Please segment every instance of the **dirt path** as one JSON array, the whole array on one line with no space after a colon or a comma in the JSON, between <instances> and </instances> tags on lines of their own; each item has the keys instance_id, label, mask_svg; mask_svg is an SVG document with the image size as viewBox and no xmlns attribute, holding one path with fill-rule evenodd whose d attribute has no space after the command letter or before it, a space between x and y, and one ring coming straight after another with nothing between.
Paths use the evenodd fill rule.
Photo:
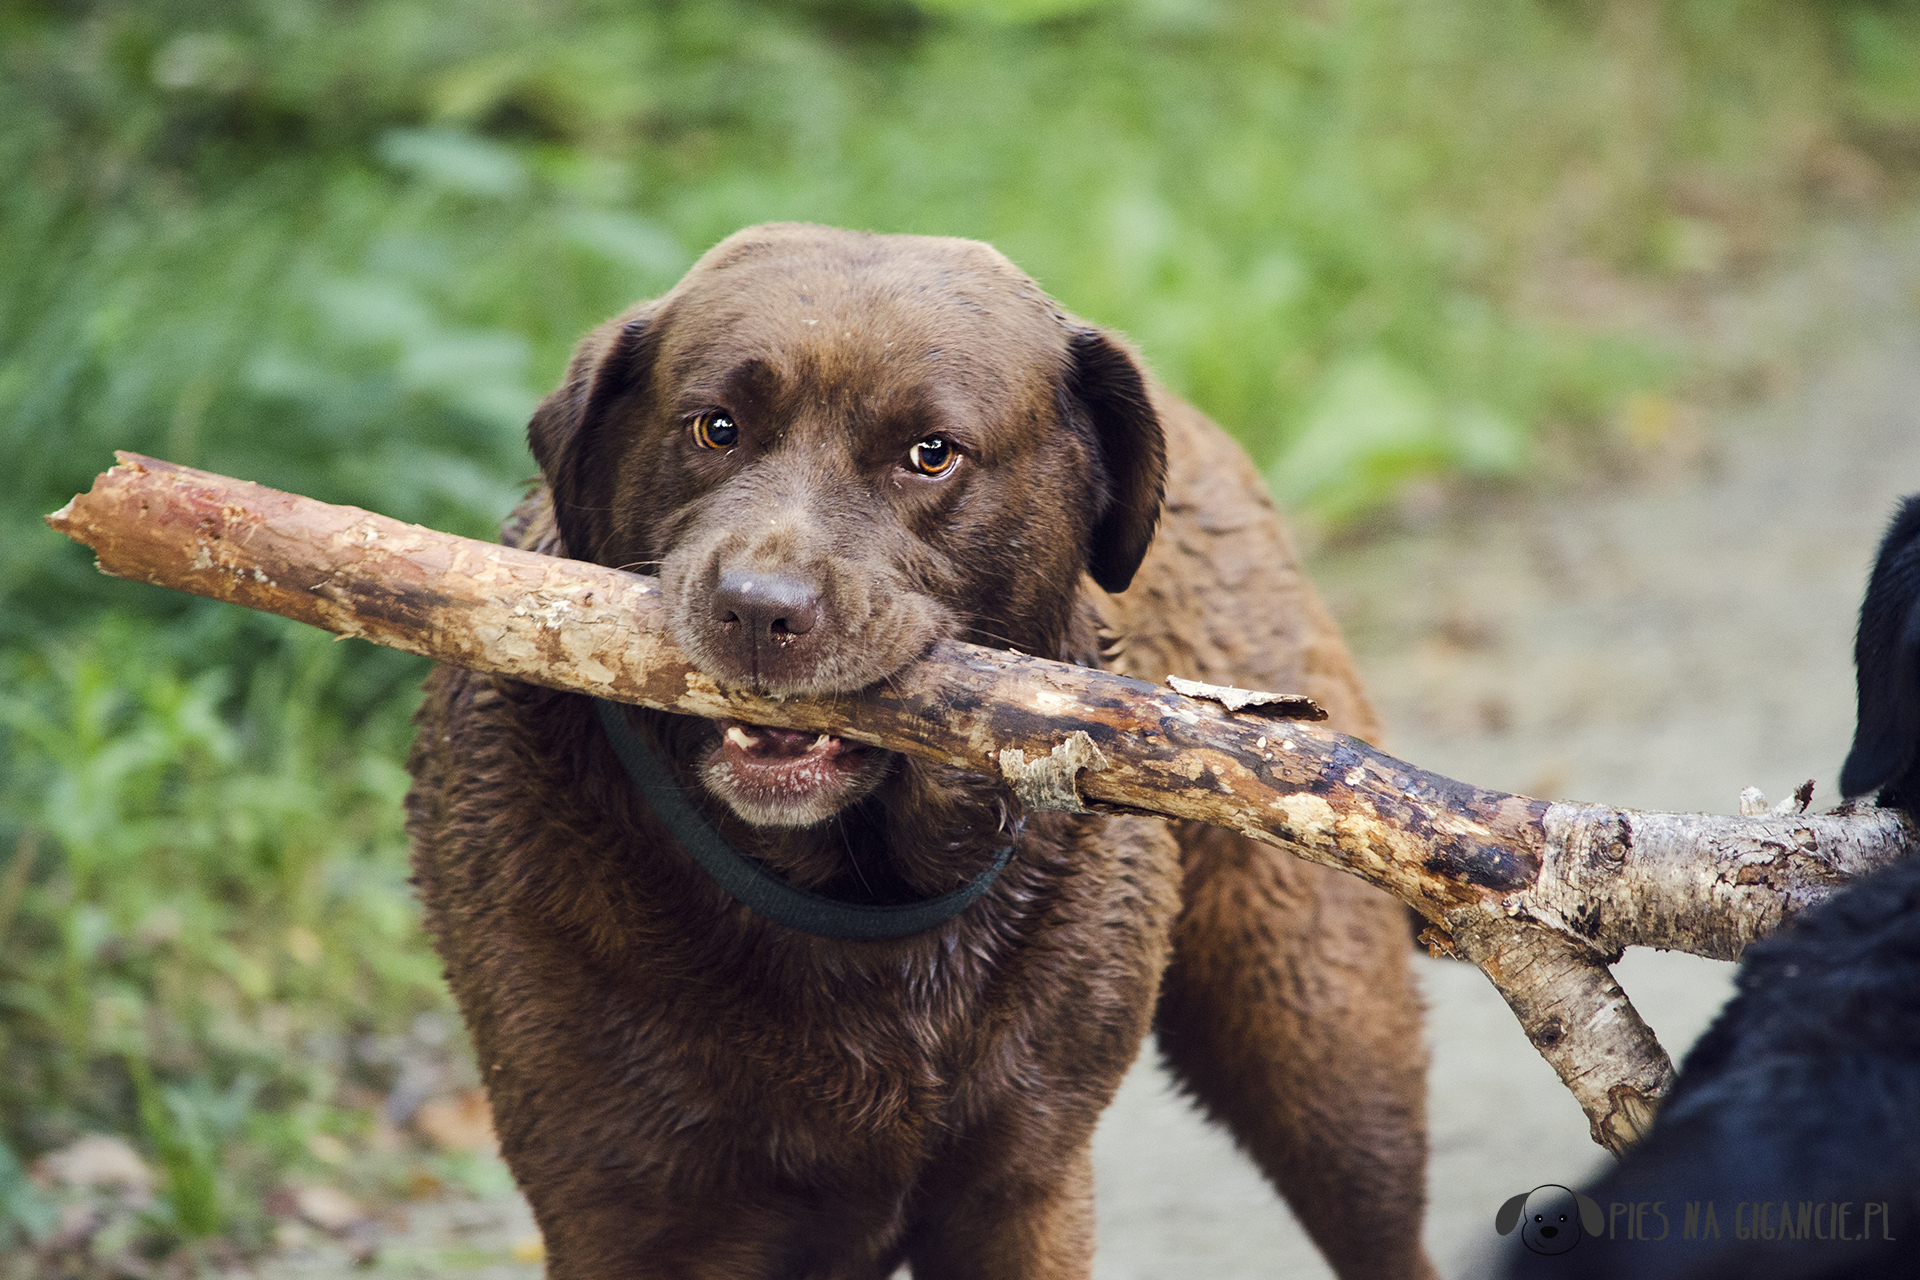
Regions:
<instances>
[{"instance_id":1,"label":"dirt path","mask_svg":"<svg viewBox=\"0 0 1920 1280\"><path fill-rule=\"evenodd\" d=\"M1316 557L1315 574L1348 631L1398 754L1451 777L1546 797L1689 811L1733 812L1747 784L1776 799L1811 776L1827 805L1853 728L1852 628L1868 565L1896 497L1920 489L1920 218L1877 230L1832 228L1810 238L1802 264L1714 306L1695 337L1702 362L1732 370L1759 368L1774 389L1758 403L1677 428L1647 470L1678 466L1677 474L1627 485L1568 482L1443 518L1434 528ZM1546 1182L1575 1183L1602 1165L1582 1115L1479 972L1464 964L1422 961L1432 1048L1429 1247L1447 1277L1483 1276L1495 1210L1506 1197ZM1215 1280L1331 1274L1241 1157L1170 1098L1156 1072L1138 1068L1099 1136L1103 1280L1199 1275ZM1615 972L1677 1059L1729 994L1730 964L1634 949Z\"/></svg>"},{"instance_id":2,"label":"dirt path","mask_svg":"<svg viewBox=\"0 0 1920 1280\"><path fill-rule=\"evenodd\" d=\"M1800 265L1712 304L1692 330L1701 366L1763 372L1764 399L1693 423L1678 413L1636 483L1566 481L1442 517L1434 527L1316 556L1316 574L1352 638L1398 754L1461 780L1543 796L1685 810L1734 811L1741 787L1757 784L1773 798L1813 776L1826 804L1852 728L1851 631L1867 563L1895 497L1920 488L1920 218L1877 229L1832 228L1810 237ZM1495 1210L1507 1196L1545 1182L1578 1182L1602 1163L1580 1113L1481 975L1466 965L1422 960L1433 1049L1429 1245L1447 1277L1483 1275ZM1140 1064L1096 1137L1102 1280L1203 1275L1212 1280L1329 1274L1290 1217L1244 1159L1179 1101L1153 1063ZM512 1259L532 1227L517 1197L411 1206L372 1268L353 1271L330 1245L300 1249L265 1275L535 1277L539 1267ZM1685 956L1631 952L1618 970L1623 984L1677 1058L1725 1000L1731 966ZM1358 1217L1394 1212L1392 1206L1354 1206Z\"/></svg>"}]
</instances>

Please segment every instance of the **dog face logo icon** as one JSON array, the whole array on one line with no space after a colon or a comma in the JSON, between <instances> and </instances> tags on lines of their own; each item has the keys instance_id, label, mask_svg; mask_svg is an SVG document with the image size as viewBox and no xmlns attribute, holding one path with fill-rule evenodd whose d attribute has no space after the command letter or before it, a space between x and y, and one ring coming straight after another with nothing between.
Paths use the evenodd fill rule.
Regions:
<instances>
[{"instance_id":1,"label":"dog face logo icon","mask_svg":"<svg viewBox=\"0 0 1920 1280\"><path fill-rule=\"evenodd\" d=\"M1496 1217L1496 1229L1502 1236L1510 1234L1518 1225L1525 1247L1536 1254L1549 1255L1563 1254L1574 1248L1585 1235L1598 1235L1604 1230L1604 1217L1597 1202L1586 1195L1555 1184L1547 1184L1511 1198L1502 1205Z\"/></svg>"}]
</instances>

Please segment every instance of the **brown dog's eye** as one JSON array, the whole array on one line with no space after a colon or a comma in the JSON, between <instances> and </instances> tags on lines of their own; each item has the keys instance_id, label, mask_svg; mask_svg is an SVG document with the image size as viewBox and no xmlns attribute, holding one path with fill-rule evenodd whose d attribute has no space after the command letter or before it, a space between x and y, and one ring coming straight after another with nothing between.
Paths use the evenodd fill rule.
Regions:
<instances>
[{"instance_id":1,"label":"brown dog's eye","mask_svg":"<svg viewBox=\"0 0 1920 1280\"><path fill-rule=\"evenodd\" d=\"M700 447L708 449L727 449L737 443L739 433L737 425L729 415L720 411L699 414L692 422L692 433L695 441Z\"/></svg>"},{"instance_id":2,"label":"brown dog's eye","mask_svg":"<svg viewBox=\"0 0 1920 1280\"><path fill-rule=\"evenodd\" d=\"M959 455L948 440L942 437L934 436L916 443L909 449L908 458L910 467L921 474L937 478L949 473L957 463Z\"/></svg>"}]
</instances>

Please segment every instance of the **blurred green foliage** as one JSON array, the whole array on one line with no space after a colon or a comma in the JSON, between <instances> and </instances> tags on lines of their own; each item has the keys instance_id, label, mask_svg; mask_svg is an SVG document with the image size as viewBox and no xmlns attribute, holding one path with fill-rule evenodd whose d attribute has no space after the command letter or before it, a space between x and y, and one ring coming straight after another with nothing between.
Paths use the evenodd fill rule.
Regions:
<instances>
[{"instance_id":1,"label":"blurred green foliage","mask_svg":"<svg viewBox=\"0 0 1920 1280\"><path fill-rule=\"evenodd\" d=\"M825 0L140 0L0 0L0 540L0 1050L0 1217L38 1234L51 1220L24 1163L81 1132L124 1134L163 1172L159 1239L246 1233L272 1181L311 1159L314 1133L364 1137L368 1119L343 1103L355 1037L384 1034L446 1001L404 885L401 762L419 663L101 576L39 522L124 447L484 537L531 472L522 426L585 327L672 282L701 249L741 225L777 217L990 239L1077 313L1129 332L1165 379L1240 435L1286 499L1327 522L1351 517L1425 472L1511 475L1525 468L1542 429L1593 426L1672 370L1656 336L1580 318L1575 269L1650 278L1713 267L1713 208L1794 210L1814 158L1839 148L1886 173L1920 153L1920 4L1770 0Z\"/></svg>"},{"instance_id":2,"label":"blurred green foliage","mask_svg":"<svg viewBox=\"0 0 1920 1280\"><path fill-rule=\"evenodd\" d=\"M344 1037L376 1031L443 1003L438 966L422 946L405 882L401 821L407 717L418 669L397 655L355 655L323 634L276 620L233 622L206 608L163 621L111 615L0 655L0 724L9 753L0 802L13 831L13 874L0 884L5 969L0 969L0 1141L30 1153L87 1132L117 1132L137 1140L164 1173L163 1226L188 1239L235 1224L227 1209L242 1200L255 1216L272 1172L305 1162L311 1133L366 1127L334 1105L352 1062ZM206 654L226 650L235 660L209 664Z\"/></svg>"}]
</instances>

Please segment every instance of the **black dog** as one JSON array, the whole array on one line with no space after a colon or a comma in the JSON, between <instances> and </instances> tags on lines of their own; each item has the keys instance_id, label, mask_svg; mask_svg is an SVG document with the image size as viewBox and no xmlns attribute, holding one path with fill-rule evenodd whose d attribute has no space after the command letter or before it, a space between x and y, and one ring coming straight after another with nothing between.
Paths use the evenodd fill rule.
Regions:
<instances>
[{"instance_id":1,"label":"black dog","mask_svg":"<svg viewBox=\"0 0 1920 1280\"><path fill-rule=\"evenodd\" d=\"M1850 798L1879 789L1882 805L1905 808L1920 818L1920 493L1904 499L1882 543L1862 609L1856 645L1858 713L1856 735L1840 778L1842 793Z\"/></svg>"},{"instance_id":2,"label":"black dog","mask_svg":"<svg viewBox=\"0 0 1920 1280\"><path fill-rule=\"evenodd\" d=\"M1530 1252L1509 1257L1508 1276L1635 1280L1803 1280L1910 1276L1920 1273L1920 859L1910 859L1860 881L1745 953L1735 996L1691 1052L1648 1137L1588 1191L1602 1205L1653 1206L1655 1213L1622 1215L1634 1229L1609 1232L1550 1262ZM1841 786L1851 796L1879 788L1881 803L1916 811L1920 783L1920 495L1905 499L1883 542L1862 609L1857 648L1859 716Z\"/></svg>"}]
</instances>

